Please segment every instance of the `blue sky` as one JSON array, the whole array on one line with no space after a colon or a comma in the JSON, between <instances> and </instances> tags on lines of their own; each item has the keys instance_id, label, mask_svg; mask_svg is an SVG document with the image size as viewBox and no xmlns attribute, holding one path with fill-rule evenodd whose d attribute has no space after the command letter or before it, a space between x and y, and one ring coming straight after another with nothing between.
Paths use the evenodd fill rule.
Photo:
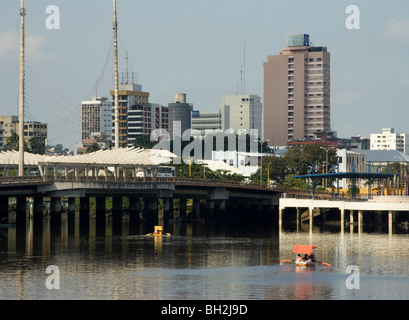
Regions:
<instances>
[{"instance_id":1,"label":"blue sky","mask_svg":"<svg viewBox=\"0 0 409 320\"><path fill-rule=\"evenodd\" d=\"M314 46L326 46L331 54L331 125L341 138L359 134L369 137L370 133L378 132L384 127L394 127L397 132L409 133L409 63L407 58L409 49L409 1L405 0L324 0L320 1L300 0L118 0L120 71L125 71L125 56L128 51L128 70L136 73L144 91L150 92L150 102L166 105L173 100L176 93L183 92L198 111L218 110L222 96L236 93L241 87L240 71L243 67L245 38L245 93L263 96L263 64L269 55L278 54L285 43L287 33L308 33ZM106 96L113 85L112 72L112 0L26 0L27 52L27 106L26 119L49 122L50 144L62 143L72 149L74 143L80 141L81 116L80 101L89 99L96 94ZM17 114L18 102L18 34L20 0L0 0L0 113ZM60 30L46 29L46 8L50 5L57 5L60 11ZM360 10L360 29L347 30L345 22L349 15L345 11L348 5L357 5Z\"/></svg>"}]
</instances>

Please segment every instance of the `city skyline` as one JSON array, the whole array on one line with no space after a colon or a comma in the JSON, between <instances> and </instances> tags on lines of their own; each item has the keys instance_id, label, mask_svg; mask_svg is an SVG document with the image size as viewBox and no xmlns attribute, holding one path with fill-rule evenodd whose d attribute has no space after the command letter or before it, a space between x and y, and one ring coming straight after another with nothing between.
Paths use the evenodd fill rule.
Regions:
<instances>
[{"instance_id":1,"label":"city skyline","mask_svg":"<svg viewBox=\"0 0 409 320\"><path fill-rule=\"evenodd\" d=\"M127 69L138 74L138 81L150 95L150 102L165 105L172 101L175 93L185 91L196 110L207 111L217 110L223 96L237 93L243 86L242 77L245 71L245 93L259 95L263 102L263 64L269 55L277 55L285 44L285 35L295 33L309 33L314 46L326 46L331 53L331 127L341 138L360 134L367 136L383 127L393 127L399 132L408 132L406 121L409 86L409 69L404 53L409 46L409 4L404 1L359 1L360 17L360 30L349 30L344 23L349 15L345 11L350 2L340 0L329 4L324 1L228 1L199 0L193 1L142 1L118 0L120 73ZM46 7L52 4L43 0L34 4L26 3L27 17L27 119L49 123L50 143L61 143L73 150L73 145L81 140L81 100L90 100L92 96L108 96L113 87L111 57L108 53L112 38L112 1L72 1L62 0L54 4L59 7L61 23L59 31L46 29ZM5 0L1 5L0 18L0 70L1 74L0 95L1 113L17 114L18 82L14 80L18 62L18 46L19 2ZM104 78L94 87L104 70ZM44 102L37 95L47 98L50 103ZM54 100L47 97L52 94Z\"/></svg>"}]
</instances>

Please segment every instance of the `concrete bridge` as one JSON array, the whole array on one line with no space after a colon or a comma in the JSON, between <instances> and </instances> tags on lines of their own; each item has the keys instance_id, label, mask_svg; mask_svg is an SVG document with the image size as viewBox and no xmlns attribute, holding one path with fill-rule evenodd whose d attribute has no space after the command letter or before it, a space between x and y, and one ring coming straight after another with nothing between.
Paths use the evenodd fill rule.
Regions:
<instances>
[{"instance_id":1,"label":"concrete bridge","mask_svg":"<svg viewBox=\"0 0 409 320\"><path fill-rule=\"evenodd\" d=\"M8 208L9 198L16 198L16 223L18 227L24 227L27 215L27 201L32 205L32 217L36 226L42 223L45 198L49 199L50 219L57 222L61 219L63 199L67 204L67 209L69 220L75 219L75 208L79 206L79 213L80 225L86 229L89 223L90 215L90 199L95 197L95 213L96 225L102 229L105 227L107 207L107 198L112 198L112 218L113 226L120 225L122 220L123 197L129 198L129 218L131 222L135 222L142 218L157 222L163 220L173 219L186 220L196 220L217 218L228 213L235 219L255 220L266 217L271 219L279 204L280 190L245 184L238 182L228 182L188 179L162 178L110 177L85 176L72 178L64 176L58 177L52 176L40 177L8 177L0 178L0 218L4 224L8 219ZM192 200L192 208L188 217L187 200ZM157 210L159 202L164 210Z\"/></svg>"}]
</instances>

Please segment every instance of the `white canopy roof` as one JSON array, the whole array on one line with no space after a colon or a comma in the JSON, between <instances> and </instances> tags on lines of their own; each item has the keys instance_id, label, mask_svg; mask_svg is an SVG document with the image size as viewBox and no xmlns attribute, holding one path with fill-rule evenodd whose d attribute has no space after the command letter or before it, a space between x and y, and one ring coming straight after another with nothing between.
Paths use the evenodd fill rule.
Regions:
<instances>
[{"instance_id":1,"label":"white canopy roof","mask_svg":"<svg viewBox=\"0 0 409 320\"><path fill-rule=\"evenodd\" d=\"M88 165L112 166L116 165L133 166L137 166L158 165L169 162L173 158L177 156L166 150L155 150L136 148L119 148L121 149L101 150L95 152L82 155L70 156L56 156L32 154L27 152L24 153L24 164L28 166L48 165L51 166L59 165L63 166ZM13 166L18 165L19 159L19 151L4 151L0 153L0 165Z\"/></svg>"}]
</instances>

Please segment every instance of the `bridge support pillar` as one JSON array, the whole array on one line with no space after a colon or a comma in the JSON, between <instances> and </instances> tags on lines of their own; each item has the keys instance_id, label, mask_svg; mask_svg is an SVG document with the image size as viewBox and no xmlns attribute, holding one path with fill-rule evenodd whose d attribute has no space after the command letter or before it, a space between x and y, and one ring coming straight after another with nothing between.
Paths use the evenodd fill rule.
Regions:
<instances>
[{"instance_id":1,"label":"bridge support pillar","mask_svg":"<svg viewBox=\"0 0 409 320\"><path fill-rule=\"evenodd\" d=\"M376 211L376 223L379 225L381 225L382 221L382 211L378 210L380 211Z\"/></svg>"},{"instance_id":2,"label":"bridge support pillar","mask_svg":"<svg viewBox=\"0 0 409 320\"><path fill-rule=\"evenodd\" d=\"M52 197L50 201L50 213L53 214L53 213L58 214L60 215L62 211L61 200L61 198L59 197Z\"/></svg>"},{"instance_id":3,"label":"bridge support pillar","mask_svg":"<svg viewBox=\"0 0 409 320\"><path fill-rule=\"evenodd\" d=\"M181 198L180 201L180 212L179 216L184 222L186 219L186 213L187 203L187 199Z\"/></svg>"},{"instance_id":4,"label":"bridge support pillar","mask_svg":"<svg viewBox=\"0 0 409 320\"><path fill-rule=\"evenodd\" d=\"M197 220L196 221L200 220L201 216L200 215L200 199L198 198L194 198L193 201L193 220Z\"/></svg>"},{"instance_id":5,"label":"bridge support pillar","mask_svg":"<svg viewBox=\"0 0 409 320\"><path fill-rule=\"evenodd\" d=\"M363 226L363 210L358 210L358 232L362 232Z\"/></svg>"},{"instance_id":6,"label":"bridge support pillar","mask_svg":"<svg viewBox=\"0 0 409 320\"><path fill-rule=\"evenodd\" d=\"M89 232L89 212L90 206L89 201L89 197L80 197L80 206L79 219L80 229L80 233L88 234Z\"/></svg>"},{"instance_id":7,"label":"bridge support pillar","mask_svg":"<svg viewBox=\"0 0 409 320\"><path fill-rule=\"evenodd\" d=\"M26 223L26 197L24 196L18 196L16 199L16 227L18 228L25 227Z\"/></svg>"},{"instance_id":8,"label":"bridge support pillar","mask_svg":"<svg viewBox=\"0 0 409 320\"><path fill-rule=\"evenodd\" d=\"M309 232L312 232L313 227L313 223L314 217L313 218L314 208L310 207L309 210Z\"/></svg>"},{"instance_id":9,"label":"bridge support pillar","mask_svg":"<svg viewBox=\"0 0 409 320\"><path fill-rule=\"evenodd\" d=\"M129 197L129 203L130 207L129 220L130 225L136 225L138 222L139 224L139 215L141 210L142 204L139 197L137 196L131 196L133 197Z\"/></svg>"},{"instance_id":10,"label":"bridge support pillar","mask_svg":"<svg viewBox=\"0 0 409 320\"><path fill-rule=\"evenodd\" d=\"M52 197L50 203L50 221L51 227L57 231L58 233L58 227L60 230L61 226L61 214L62 210L61 203L61 198L59 197Z\"/></svg>"},{"instance_id":11,"label":"bridge support pillar","mask_svg":"<svg viewBox=\"0 0 409 320\"><path fill-rule=\"evenodd\" d=\"M33 212L33 223L34 227L42 227L43 223L43 196L41 195L37 195L34 197Z\"/></svg>"},{"instance_id":12,"label":"bridge support pillar","mask_svg":"<svg viewBox=\"0 0 409 320\"><path fill-rule=\"evenodd\" d=\"M175 219L174 206L174 200L173 198L169 198L169 217L172 217L172 219Z\"/></svg>"},{"instance_id":13,"label":"bridge support pillar","mask_svg":"<svg viewBox=\"0 0 409 320\"><path fill-rule=\"evenodd\" d=\"M3 223L8 224L9 222L9 215L8 200L8 196L0 196L0 221Z\"/></svg>"},{"instance_id":14,"label":"bridge support pillar","mask_svg":"<svg viewBox=\"0 0 409 320\"><path fill-rule=\"evenodd\" d=\"M301 226L301 217L302 211L301 213L302 208L298 208L297 206L296 211L297 209L296 218L296 222L297 230L299 230Z\"/></svg>"},{"instance_id":15,"label":"bridge support pillar","mask_svg":"<svg viewBox=\"0 0 409 320\"><path fill-rule=\"evenodd\" d=\"M210 215L213 215L214 213L214 201L212 200L207 199L206 202L206 209Z\"/></svg>"},{"instance_id":16,"label":"bridge support pillar","mask_svg":"<svg viewBox=\"0 0 409 320\"><path fill-rule=\"evenodd\" d=\"M354 223L354 211L352 210L350 210L350 216L349 214L350 220L350 224L353 225Z\"/></svg>"},{"instance_id":17,"label":"bridge support pillar","mask_svg":"<svg viewBox=\"0 0 409 320\"><path fill-rule=\"evenodd\" d=\"M165 224L167 224L169 220L170 204L170 198L163 198L163 213L162 217L164 221Z\"/></svg>"},{"instance_id":18,"label":"bridge support pillar","mask_svg":"<svg viewBox=\"0 0 409 320\"><path fill-rule=\"evenodd\" d=\"M350 224L349 223L350 229L350 233L353 233L354 227L354 210L350 210L349 219L350 220L349 222Z\"/></svg>"},{"instance_id":19,"label":"bridge support pillar","mask_svg":"<svg viewBox=\"0 0 409 320\"><path fill-rule=\"evenodd\" d=\"M96 230L98 234L102 234L105 232L106 224L106 198L103 196L98 196L95 198L96 206Z\"/></svg>"},{"instance_id":20,"label":"bridge support pillar","mask_svg":"<svg viewBox=\"0 0 409 320\"><path fill-rule=\"evenodd\" d=\"M396 216L396 212L391 210L389 210L388 213L388 233L392 233L393 229L393 225L395 222Z\"/></svg>"},{"instance_id":21,"label":"bridge support pillar","mask_svg":"<svg viewBox=\"0 0 409 320\"><path fill-rule=\"evenodd\" d=\"M158 215L157 211L158 211L157 199L153 197L145 197L147 198L143 198L144 206L144 211L146 211L147 219L154 222L156 225L157 223Z\"/></svg>"},{"instance_id":22,"label":"bridge support pillar","mask_svg":"<svg viewBox=\"0 0 409 320\"><path fill-rule=\"evenodd\" d=\"M114 230L116 234L120 234L122 230L122 205L123 201L122 196L113 196L112 199L112 226L113 232Z\"/></svg>"},{"instance_id":23,"label":"bridge support pillar","mask_svg":"<svg viewBox=\"0 0 409 320\"><path fill-rule=\"evenodd\" d=\"M75 232L75 212L76 214L75 205L75 198L73 197L68 197L67 219L68 227L68 233L70 234L74 234Z\"/></svg>"},{"instance_id":24,"label":"bridge support pillar","mask_svg":"<svg viewBox=\"0 0 409 320\"><path fill-rule=\"evenodd\" d=\"M341 208L343 209L340 209L340 219L341 233L345 232L344 231L345 219L345 209Z\"/></svg>"},{"instance_id":25,"label":"bridge support pillar","mask_svg":"<svg viewBox=\"0 0 409 320\"><path fill-rule=\"evenodd\" d=\"M282 208L279 209L278 218L279 232L283 231L282 230L282 223L284 211L284 209Z\"/></svg>"},{"instance_id":26,"label":"bridge support pillar","mask_svg":"<svg viewBox=\"0 0 409 320\"><path fill-rule=\"evenodd\" d=\"M219 203L219 208L220 212L224 212L226 208L226 202L225 200L221 200Z\"/></svg>"}]
</instances>

